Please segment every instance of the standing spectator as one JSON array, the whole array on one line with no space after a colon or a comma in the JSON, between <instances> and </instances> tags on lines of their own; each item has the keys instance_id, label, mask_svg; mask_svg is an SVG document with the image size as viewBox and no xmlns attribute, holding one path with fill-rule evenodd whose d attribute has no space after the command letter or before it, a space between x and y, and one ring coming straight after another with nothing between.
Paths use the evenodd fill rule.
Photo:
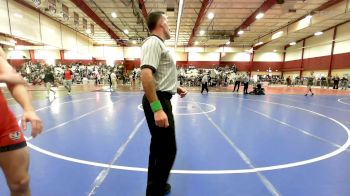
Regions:
<instances>
[{"instance_id":1,"label":"standing spectator","mask_svg":"<svg viewBox=\"0 0 350 196\"><path fill-rule=\"evenodd\" d=\"M287 87L291 86L291 77L289 75L286 80L287 82Z\"/></svg>"},{"instance_id":2,"label":"standing spectator","mask_svg":"<svg viewBox=\"0 0 350 196\"><path fill-rule=\"evenodd\" d=\"M328 90L331 85L332 80L332 76L328 76L327 79L327 88Z\"/></svg>"},{"instance_id":3,"label":"standing spectator","mask_svg":"<svg viewBox=\"0 0 350 196\"><path fill-rule=\"evenodd\" d=\"M249 80L249 76L247 75L245 75L243 80L244 88L244 94L248 94Z\"/></svg>"},{"instance_id":4,"label":"standing spectator","mask_svg":"<svg viewBox=\"0 0 350 196\"><path fill-rule=\"evenodd\" d=\"M307 78L307 91L305 95L306 97L310 91L312 97L314 94L312 91L312 87L314 83L315 78L313 74L314 74L312 71L310 77Z\"/></svg>"},{"instance_id":5,"label":"standing spectator","mask_svg":"<svg viewBox=\"0 0 350 196\"><path fill-rule=\"evenodd\" d=\"M348 77L344 75L342 79L341 78L341 82L342 90L347 90L348 84Z\"/></svg>"},{"instance_id":6,"label":"standing spectator","mask_svg":"<svg viewBox=\"0 0 350 196\"><path fill-rule=\"evenodd\" d=\"M205 73L203 77L201 83L202 81L202 87L201 94L203 94L203 91L206 90L208 94L208 75Z\"/></svg>"},{"instance_id":7,"label":"standing spectator","mask_svg":"<svg viewBox=\"0 0 350 196\"><path fill-rule=\"evenodd\" d=\"M112 84L112 88L115 89L116 89L117 83L116 79L116 75L113 70L110 75Z\"/></svg>"},{"instance_id":8,"label":"standing spectator","mask_svg":"<svg viewBox=\"0 0 350 196\"><path fill-rule=\"evenodd\" d=\"M238 87L237 90L238 93L239 90L241 81L241 77L239 73L237 73L235 77L235 83L233 92L235 92L236 91L236 87Z\"/></svg>"},{"instance_id":9,"label":"standing spectator","mask_svg":"<svg viewBox=\"0 0 350 196\"><path fill-rule=\"evenodd\" d=\"M340 79L337 74L333 79L334 82L333 89L338 89L339 87L339 83Z\"/></svg>"},{"instance_id":10,"label":"standing spectator","mask_svg":"<svg viewBox=\"0 0 350 196\"><path fill-rule=\"evenodd\" d=\"M101 83L100 82L101 77L99 72L97 68L95 68L94 72L95 80L95 84L96 86Z\"/></svg>"},{"instance_id":11,"label":"standing spectator","mask_svg":"<svg viewBox=\"0 0 350 196\"><path fill-rule=\"evenodd\" d=\"M66 70L64 72L64 86L67 90L68 91L68 95L72 94L71 93L72 79L73 73L68 66L66 66Z\"/></svg>"},{"instance_id":12,"label":"standing spectator","mask_svg":"<svg viewBox=\"0 0 350 196\"><path fill-rule=\"evenodd\" d=\"M52 88L52 87L54 83L54 77L53 70L50 69L52 68L47 68L45 71L44 81L46 86L47 92L47 97L49 97L50 93L50 91L54 93L54 97L56 93Z\"/></svg>"},{"instance_id":13,"label":"standing spectator","mask_svg":"<svg viewBox=\"0 0 350 196\"><path fill-rule=\"evenodd\" d=\"M321 79L321 88L324 88L326 86L327 82L326 80L327 80L325 76L322 76Z\"/></svg>"}]
</instances>

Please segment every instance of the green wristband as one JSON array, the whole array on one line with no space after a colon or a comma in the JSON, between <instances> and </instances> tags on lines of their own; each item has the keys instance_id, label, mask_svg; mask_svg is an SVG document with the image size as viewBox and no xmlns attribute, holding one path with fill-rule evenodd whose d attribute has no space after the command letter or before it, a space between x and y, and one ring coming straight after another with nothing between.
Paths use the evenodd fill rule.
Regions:
<instances>
[{"instance_id":1,"label":"green wristband","mask_svg":"<svg viewBox=\"0 0 350 196\"><path fill-rule=\"evenodd\" d=\"M163 109L161 104L159 100L157 101L155 101L150 104L151 108L153 112L156 112Z\"/></svg>"}]
</instances>

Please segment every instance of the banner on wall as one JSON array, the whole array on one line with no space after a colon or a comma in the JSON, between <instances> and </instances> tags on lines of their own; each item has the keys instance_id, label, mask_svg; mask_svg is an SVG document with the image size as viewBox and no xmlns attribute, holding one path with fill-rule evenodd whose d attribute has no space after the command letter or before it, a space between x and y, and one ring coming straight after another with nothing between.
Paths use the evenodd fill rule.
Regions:
<instances>
[{"instance_id":1,"label":"banner on wall","mask_svg":"<svg viewBox=\"0 0 350 196\"><path fill-rule=\"evenodd\" d=\"M56 0L49 0L47 1L48 3L48 7L49 11L53 14L56 13Z\"/></svg>"},{"instance_id":2,"label":"banner on wall","mask_svg":"<svg viewBox=\"0 0 350 196\"><path fill-rule=\"evenodd\" d=\"M84 17L83 20L83 30L85 30L86 32L87 28L87 21Z\"/></svg>"},{"instance_id":3,"label":"banner on wall","mask_svg":"<svg viewBox=\"0 0 350 196\"><path fill-rule=\"evenodd\" d=\"M95 33L94 29L94 25L92 24L90 24L90 30L92 35L94 35L94 31Z\"/></svg>"},{"instance_id":4,"label":"banner on wall","mask_svg":"<svg viewBox=\"0 0 350 196\"><path fill-rule=\"evenodd\" d=\"M74 23L75 27L79 27L79 16L75 11L74 13Z\"/></svg>"},{"instance_id":5,"label":"banner on wall","mask_svg":"<svg viewBox=\"0 0 350 196\"><path fill-rule=\"evenodd\" d=\"M66 21L69 20L69 10L68 6L67 6L63 4L62 5L62 15L65 21L66 19Z\"/></svg>"}]
</instances>

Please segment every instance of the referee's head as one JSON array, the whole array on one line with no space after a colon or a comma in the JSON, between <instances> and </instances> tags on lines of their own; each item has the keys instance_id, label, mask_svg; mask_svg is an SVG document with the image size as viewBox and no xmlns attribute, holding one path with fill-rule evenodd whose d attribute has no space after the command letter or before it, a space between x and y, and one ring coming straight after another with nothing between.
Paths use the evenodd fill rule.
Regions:
<instances>
[{"instance_id":1,"label":"referee's head","mask_svg":"<svg viewBox=\"0 0 350 196\"><path fill-rule=\"evenodd\" d=\"M149 29L152 34L155 34L167 40L168 39L170 39L170 30L167 23L167 17L164 12L160 11L155 11L150 13L147 19L147 25Z\"/></svg>"}]
</instances>

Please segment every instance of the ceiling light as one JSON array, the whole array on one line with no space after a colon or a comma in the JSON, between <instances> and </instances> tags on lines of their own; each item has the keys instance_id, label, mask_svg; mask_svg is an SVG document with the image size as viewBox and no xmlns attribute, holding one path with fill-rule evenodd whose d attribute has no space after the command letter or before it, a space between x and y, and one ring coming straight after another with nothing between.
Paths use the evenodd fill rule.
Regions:
<instances>
[{"instance_id":1,"label":"ceiling light","mask_svg":"<svg viewBox=\"0 0 350 196\"><path fill-rule=\"evenodd\" d=\"M133 44L137 44L137 41L135 40L132 41Z\"/></svg>"},{"instance_id":2,"label":"ceiling light","mask_svg":"<svg viewBox=\"0 0 350 196\"><path fill-rule=\"evenodd\" d=\"M238 30L238 35L241 35L245 33L243 32L245 31L241 30L239 32Z\"/></svg>"},{"instance_id":3,"label":"ceiling light","mask_svg":"<svg viewBox=\"0 0 350 196\"><path fill-rule=\"evenodd\" d=\"M124 31L125 34L129 34L129 32L126 28Z\"/></svg>"},{"instance_id":4,"label":"ceiling light","mask_svg":"<svg viewBox=\"0 0 350 196\"><path fill-rule=\"evenodd\" d=\"M16 40L12 39L9 41L14 44L18 43L17 42Z\"/></svg>"},{"instance_id":5,"label":"ceiling light","mask_svg":"<svg viewBox=\"0 0 350 196\"><path fill-rule=\"evenodd\" d=\"M319 36L323 34L323 32L321 31L319 32L317 32L313 35L318 36Z\"/></svg>"},{"instance_id":6,"label":"ceiling light","mask_svg":"<svg viewBox=\"0 0 350 196\"><path fill-rule=\"evenodd\" d=\"M256 16L256 19L260 19L264 17L264 13L260 13L262 12L258 13Z\"/></svg>"},{"instance_id":7,"label":"ceiling light","mask_svg":"<svg viewBox=\"0 0 350 196\"><path fill-rule=\"evenodd\" d=\"M22 15L18 13L14 13L14 16L18 18L23 18L23 15Z\"/></svg>"},{"instance_id":8,"label":"ceiling light","mask_svg":"<svg viewBox=\"0 0 350 196\"><path fill-rule=\"evenodd\" d=\"M194 41L196 42L193 44L198 45L198 41Z\"/></svg>"},{"instance_id":9,"label":"ceiling light","mask_svg":"<svg viewBox=\"0 0 350 196\"><path fill-rule=\"evenodd\" d=\"M296 45L296 42L292 42L288 45L292 45L290 46Z\"/></svg>"},{"instance_id":10,"label":"ceiling light","mask_svg":"<svg viewBox=\"0 0 350 196\"><path fill-rule=\"evenodd\" d=\"M276 53L277 51L278 50L274 50L272 51Z\"/></svg>"},{"instance_id":11,"label":"ceiling light","mask_svg":"<svg viewBox=\"0 0 350 196\"><path fill-rule=\"evenodd\" d=\"M90 29L86 29L86 33L89 34L91 34L91 30Z\"/></svg>"},{"instance_id":12,"label":"ceiling light","mask_svg":"<svg viewBox=\"0 0 350 196\"><path fill-rule=\"evenodd\" d=\"M200 35L204 35L205 33L204 29L203 31L202 29L200 32Z\"/></svg>"},{"instance_id":13,"label":"ceiling light","mask_svg":"<svg viewBox=\"0 0 350 196\"><path fill-rule=\"evenodd\" d=\"M208 19L210 19L210 20L214 18L214 15L211 11L208 15Z\"/></svg>"},{"instance_id":14,"label":"ceiling light","mask_svg":"<svg viewBox=\"0 0 350 196\"><path fill-rule=\"evenodd\" d=\"M112 12L111 15L113 18L117 18L117 14L114 12Z\"/></svg>"},{"instance_id":15,"label":"ceiling light","mask_svg":"<svg viewBox=\"0 0 350 196\"><path fill-rule=\"evenodd\" d=\"M259 42L254 45L257 46L264 44L263 43L263 42Z\"/></svg>"},{"instance_id":16,"label":"ceiling light","mask_svg":"<svg viewBox=\"0 0 350 196\"><path fill-rule=\"evenodd\" d=\"M304 18L306 19L311 19L312 17L312 15L309 15Z\"/></svg>"},{"instance_id":17,"label":"ceiling light","mask_svg":"<svg viewBox=\"0 0 350 196\"><path fill-rule=\"evenodd\" d=\"M228 45L232 42L228 41L227 40L226 45Z\"/></svg>"},{"instance_id":18,"label":"ceiling light","mask_svg":"<svg viewBox=\"0 0 350 196\"><path fill-rule=\"evenodd\" d=\"M9 51L13 51L15 49L11 48L8 48Z\"/></svg>"}]
</instances>

